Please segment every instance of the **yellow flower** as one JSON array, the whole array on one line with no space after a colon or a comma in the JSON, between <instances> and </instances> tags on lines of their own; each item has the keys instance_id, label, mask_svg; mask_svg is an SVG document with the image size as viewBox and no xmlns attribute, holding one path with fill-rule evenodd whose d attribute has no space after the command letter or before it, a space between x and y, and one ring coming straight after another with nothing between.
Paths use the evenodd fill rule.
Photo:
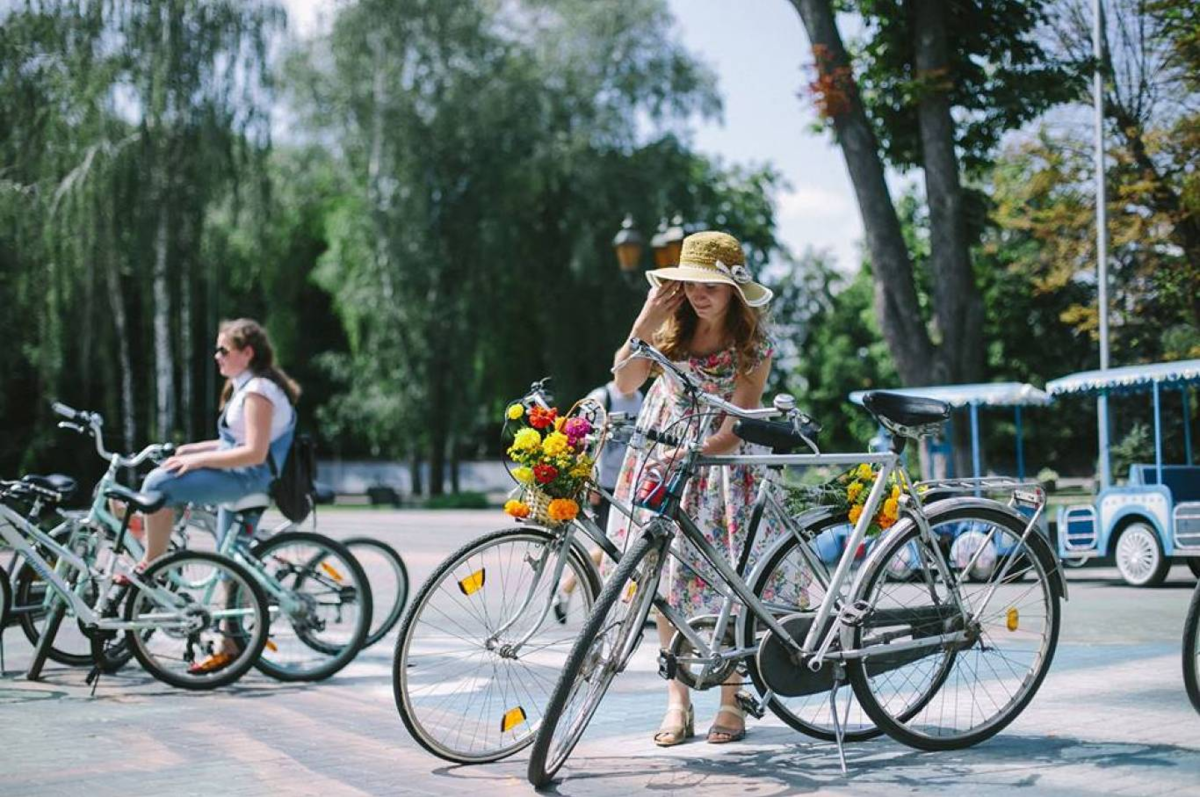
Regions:
<instances>
[{"instance_id":1,"label":"yellow flower","mask_svg":"<svg viewBox=\"0 0 1200 797\"><path fill-rule=\"evenodd\" d=\"M516 420L521 418L524 413L524 408L520 403L516 403L508 407L506 415L509 420Z\"/></svg>"},{"instance_id":2,"label":"yellow flower","mask_svg":"<svg viewBox=\"0 0 1200 797\"><path fill-rule=\"evenodd\" d=\"M890 520L894 520L898 518L898 509L899 503L897 498L889 498L884 502L883 515Z\"/></svg>"},{"instance_id":3,"label":"yellow flower","mask_svg":"<svg viewBox=\"0 0 1200 797\"><path fill-rule=\"evenodd\" d=\"M873 480L874 476L874 473L870 465L866 463L862 463L858 467L855 473L856 477L863 480Z\"/></svg>"},{"instance_id":4,"label":"yellow flower","mask_svg":"<svg viewBox=\"0 0 1200 797\"><path fill-rule=\"evenodd\" d=\"M847 499L851 504L856 503L864 488L863 482L855 481L848 486L846 493Z\"/></svg>"},{"instance_id":5,"label":"yellow flower","mask_svg":"<svg viewBox=\"0 0 1200 797\"><path fill-rule=\"evenodd\" d=\"M856 524L862 513L863 507L860 505L856 505L851 507L848 514L848 518L851 524Z\"/></svg>"},{"instance_id":6,"label":"yellow flower","mask_svg":"<svg viewBox=\"0 0 1200 797\"><path fill-rule=\"evenodd\" d=\"M569 451L569 442L567 436L559 432L552 432L542 443L542 450L547 456L556 457Z\"/></svg>"},{"instance_id":7,"label":"yellow flower","mask_svg":"<svg viewBox=\"0 0 1200 797\"><path fill-rule=\"evenodd\" d=\"M555 419L554 425L555 431L561 431L561 430L567 419L562 416L560 416Z\"/></svg>"},{"instance_id":8,"label":"yellow flower","mask_svg":"<svg viewBox=\"0 0 1200 797\"><path fill-rule=\"evenodd\" d=\"M532 469L528 467L523 466L515 469L514 470L512 475L517 481L523 484L532 484L534 477Z\"/></svg>"},{"instance_id":9,"label":"yellow flower","mask_svg":"<svg viewBox=\"0 0 1200 797\"><path fill-rule=\"evenodd\" d=\"M574 478L588 478L591 474L592 468L592 464L586 457L581 459L579 463L570 471L570 475Z\"/></svg>"},{"instance_id":10,"label":"yellow flower","mask_svg":"<svg viewBox=\"0 0 1200 797\"><path fill-rule=\"evenodd\" d=\"M530 514L530 510L529 506L518 500L510 500L505 503L503 510L508 514L516 518L522 518L526 517Z\"/></svg>"},{"instance_id":11,"label":"yellow flower","mask_svg":"<svg viewBox=\"0 0 1200 797\"><path fill-rule=\"evenodd\" d=\"M561 522L573 520L577 516L579 509L579 505L572 499L558 498L551 501L547 510L549 517L556 522Z\"/></svg>"},{"instance_id":12,"label":"yellow flower","mask_svg":"<svg viewBox=\"0 0 1200 797\"><path fill-rule=\"evenodd\" d=\"M528 451L535 450L541 446L542 442L540 434L535 430L531 428L525 428L516 433L512 447L515 451Z\"/></svg>"},{"instance_id":13,"label":"yellow flower","mask_svg":"<svg viewBox=\"0 0 1200 797\"><path fill-rule=\"evenodd\" d=\"M901 495L901 488L899 484L893 485L890 497L898 501Z\"/></svg>"}]
</instances>

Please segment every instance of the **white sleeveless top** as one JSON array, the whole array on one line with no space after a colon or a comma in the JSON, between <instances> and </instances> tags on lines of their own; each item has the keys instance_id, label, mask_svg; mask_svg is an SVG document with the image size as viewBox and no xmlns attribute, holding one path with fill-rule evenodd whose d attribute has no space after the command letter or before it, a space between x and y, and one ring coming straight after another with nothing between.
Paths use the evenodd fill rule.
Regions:
<instances>
[{"instance_id":1,"label":"white sleeveless top","mask_svg":"<svg viewBox=\"0 0 1200 797\"><path fill-rule=\"evenodd\" d=\"M294 410L282 389L273 381L264 377L254 377L247 370L233 380L234 393L224 411L225 423L238 445L246 443L246 421L244 405L247 395L254 393L262 396L269 400L273 406L271 425L270 442L274 442L286 432L293 422Z\"/></svg>"}]
</instances>

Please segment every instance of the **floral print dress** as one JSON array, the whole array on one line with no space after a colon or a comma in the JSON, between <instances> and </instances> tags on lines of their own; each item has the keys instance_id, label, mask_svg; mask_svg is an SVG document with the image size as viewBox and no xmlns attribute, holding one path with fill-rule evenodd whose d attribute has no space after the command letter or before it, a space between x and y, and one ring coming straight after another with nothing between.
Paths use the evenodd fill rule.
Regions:
<instances>
[{"instance_id":1,"label":"floral print dress","mask_svg":"<svg viewBox=\"0 0 1200 797\"><path fill-rule=\"evenodd\" d=\"M763 469L752 466L707 466L699 468L683 492L682 508L709 541L736 568L747 533ZM674 607L688 616L719 613L726 588L716 571L704 561L698 550L679 533L673 544L672 555L664 567L659 590ZM732 401L737 375L737 353L733 346L707 356L690 358L675 363L708 392ZM677 385L667 376L659 376L648 391L637 426L663 431L688 410ZM627 507L636 491L636 482L642 475L646 454L630 449L625 458L614 490L617 501ZM779 579L764 592L765 599L796 601L791 605L802 605L809 575L792 573L784 584ZM765 519L759 526L744 576L747 580L758 558L778 537L780 530ZM607 534L622 551L628 542L630 520L618 511L610 513ZM766 448L743 441L728 455L747 455L769 453ZM770 343L764 341L755 354L754 368L773 352ZM724 413L709 420L704 439L716 432L724 421ZM653 515L649 510L637 509L638 522L645 523Z\"/></svg>"}]
</instances>

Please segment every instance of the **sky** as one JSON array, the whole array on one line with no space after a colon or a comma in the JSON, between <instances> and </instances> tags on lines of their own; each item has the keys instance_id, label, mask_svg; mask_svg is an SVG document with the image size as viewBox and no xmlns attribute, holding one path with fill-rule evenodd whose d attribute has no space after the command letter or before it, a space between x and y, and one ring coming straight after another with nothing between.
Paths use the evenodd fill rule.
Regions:
<instances>
[{"instance_id":1,"label":"sky","mask_svg":"<svg viewBox=\"0 0 1200 797\"><path fill-rule=\"evenodd\" d=\"M796 256L810 248L827 251L839 272L852 273L859 267L862 225L842 155L828 135L810 130L816 116L809 101L801 95L806 82L803 66L809 58L808 43L797 11L785 0L668 0L684 47L714 70L724 105L723 121L694 121L692 141L696 150L729 164L752 165L771 164L783 177L787 187L776 196L777 235ZM334 0L285 0L292 32L304 37L316 31L336 6Z\"/></svg>"}]
</instances>

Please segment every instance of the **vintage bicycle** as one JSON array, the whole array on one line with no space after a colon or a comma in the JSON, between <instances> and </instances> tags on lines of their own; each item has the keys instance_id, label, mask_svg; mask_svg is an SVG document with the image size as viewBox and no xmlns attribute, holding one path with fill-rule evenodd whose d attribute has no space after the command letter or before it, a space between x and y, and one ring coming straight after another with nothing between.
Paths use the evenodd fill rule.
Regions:
<instances>
[{"instance_id":1,"label":"vintage bicycle","mask_svg":"<svg viewBox=\"0 0 1200 797\"><path fill-rule=\"evenodd\" d=\"M759 715L765 705L795 726L780 709L787 698L818 695L827 699L842 768L846 730L842 720L851 703L837 704L843 687L849 684L857 704L878 729L909 746L934 750L967 747L993 736L1015 719L1036 693L1054 657L1066 588L1051 546L1035 529L1046 502L1039 485L996 479L911 483L897 467L907 441L935 430L949 415L945 403L882 393L868 394L863 404L891 434L890 451L871 454L791 454L808 443L791 409L788 422L766 419L771 410L747 410L705 393L658 350L636 339L629 342L633 356L649 359L676 383L685 407L677 435L645 433L642 445L667 445L684 451L663 486L655 517L644 524L597 598L541 716L528 767L529 781L539 788L550 782L574 749L616 675L625 669L641 640L643 623L652 605L677 629L675 640L660 656L660 674L670 679L684 673L695 689L720 685L741 664L759 693L746 708ZM762 481L746 546L750 546L764 515L790 529L746 578L719 554L681 508L681 495L692 473L701 465L850 466L865 464L878 469L861 513L828 586L814 606L802 589L765 599L768 585L803 583L800 571L818 572L809 545L812 533L796 532L773 495L774 479ZM687 540L719 576L726 599L717 618L685 618L656 596L660 574L677 537ZM716 412L740 418L734 429L741 438L770 447L772 455L705 457L699 453L706 422ZM874 546L867 562L851 577L854 557L895 473L902 487L898 520ZM964 562L950 562L938 543L938 525L969 522L984 535L974 555ZM1005 551L983 579L972 579L984 551ZM1007 503L978 494L1007 490Z\"/></svg>"},{"instance_id":2,"label":"vintage bicycle","mask_svg":"<svg viewBox=\"0 0 1200 797\"><path fill-rule=\"evenodd\" d=\"M1191 598L1184 625L1182 659L1185 688L1189 698L1196 711L1200 713L1200 677L1197 672L1200 667L1200 583L1198 583Z\"/></svg>"}]
</instances>

